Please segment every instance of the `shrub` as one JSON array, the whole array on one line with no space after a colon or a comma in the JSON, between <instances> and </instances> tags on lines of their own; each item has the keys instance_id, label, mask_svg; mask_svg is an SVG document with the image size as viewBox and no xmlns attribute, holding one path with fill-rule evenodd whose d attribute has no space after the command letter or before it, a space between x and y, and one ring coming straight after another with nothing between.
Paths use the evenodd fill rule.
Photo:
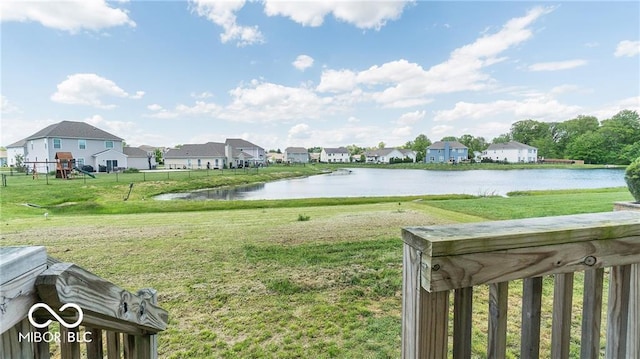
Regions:
<instances>
[{"instance_id":1,"label":"shrub","mask_svg":"<svg viewBox=\"0 0 640 359\"><path fill-rule=\"evenodd\" d=\"M629 190L634 198L635 198L636 202L640 203L640 156L628 166L625 173L625 180L627 184Z\"/></svg>"},{"instance_id":2,"label":"shrub","mask_svg":"<svg viewBox=\"0 0 640 359\"><path fill-rule=\"evenodd\" d=\"M298 221L308 221L310 220L310 216L301 214L299 214L298 217Z\"/></svg>"}]
</instances>

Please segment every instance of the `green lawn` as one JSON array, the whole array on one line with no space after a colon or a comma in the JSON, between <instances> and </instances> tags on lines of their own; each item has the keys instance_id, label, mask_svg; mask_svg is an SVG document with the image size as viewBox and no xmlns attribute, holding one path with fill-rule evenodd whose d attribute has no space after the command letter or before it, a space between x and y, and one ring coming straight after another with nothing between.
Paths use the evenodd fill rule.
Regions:
<instances>
[{"instance_id":1,"label":"green lawn","mask_svg":"<svg viewBox=\"0 0 640 359\"><path fill-rule=\"evenodd\" d=\"M159 350L161 358L301 358L383 358L400 356L402 243L399 230L405 226L426 225L604 211L611 211L613 202L632 199L626 189L527 193L512 197L433 197L341 199L268 201L244 209L240 203L229 203L227 209L212 204L200 205L144 200L140 196L164 191L164 181L136 181L130 202L119 199L128 187L128 181L117 182L99 178L95 182L79 180L61 181L48 185L9 181L8 187L2 189L1 245L45 245L51 257L75 263L131 291L153 286L159 293L159 304L170 313L169 329L159 335ZM486 329L486 287L476 290L474 356L485 357L483 342ZM509 338L510 357L518 357L518 312L509 325L514 332ZM543 327L549 329L549 295L545 295ZM168 183L171 188L192 186L188 178ZM511 300L517 308L519 286L513 283ZM44 204L47 208L26 207L20 202ZM550 339L543 337L543 353L548 353ZM55 206L71 202L70 210Z\"/></svg>"}]
</instances>

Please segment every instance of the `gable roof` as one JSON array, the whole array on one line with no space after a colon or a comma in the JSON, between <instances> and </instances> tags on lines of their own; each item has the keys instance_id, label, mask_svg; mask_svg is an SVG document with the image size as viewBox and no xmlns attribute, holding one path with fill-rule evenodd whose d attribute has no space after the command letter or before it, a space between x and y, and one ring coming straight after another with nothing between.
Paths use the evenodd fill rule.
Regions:
<instances>
[{"instance_id":1,"label":"gable roof","mask_svg":"<svg viewBox=\"0 0 640 359\"><path fill-rule=\"evenodd\" d=\"M262 147L256 145L250 142L243 139L233 138L229 139L226 139L225 144L230 145L233 149L240 148L257 148L262 149Z\"/></svg>"},{"instance_id":2,"label":"gable roof","mask_svg":"<svg viewBox=\"0 0 640 359\"><path fill-rule=\"evenodd\" d=\"M55 137L64 138L94 139L101 140L109 140L122 141L123 139L84 122L64 121L50 125L30 136L24 139L25 141L34 139Z\"/></svg>"},{"instance_id":3,"label":"gable roof","mask_svg":"<svg viewBox=\"0 0 640 359\"><path fill-rule=\"evenodd\" d=\"M23 147L26 145L26 141L27 140L23 139L6 146L7 150L9 148L18 148Z\"/></svg>"},{"instance_id":4,"label":"gable roof","mask_svg":"<svg viewBox=\"0 0 640 359\"><path fill-rule=\"evenodd\" d=\"M225 144L223 143L209 142L204 144L185 144L179 148L175 148L171 149L165 153L164 158L183 158L190 157L194 158L201 157L225 157Z\"/></svg>"},{"instance_id":5,"label":"gable roof","mask_svg":"<svg viewBox=\"0 0 640 359\"><path fill-rule=\"evenodd\" d=\"M333 154L342 154L346 153L347 154L349 153L347 148L343 147L338 147L340 148L323 148L324 152L328 154L332 153Z\"/></svg>"},{"instance_id":6,"label":"gable roof","mask_svg":"<svg viewBox=\"0 0 640 359\"><path fill-rule=\"evenodd\" d=\"M398 149L394 148L383 148L381 149L369 150L365 152L365 156L369 157L382 156L386 156L392 152L393 151Z\"/></svg>"},{"instance_id":7,"label":"gable roof","mask_svg":"<svg viewBox=\"0 0 640 359\"><path fill-rule=\"evenodd\" d=\"M524 149L522 150L536 149L537 151L537 148L528 145L515 141L509 141L511 142L503 143L490 144L486 151L491 150L519 150Z\"/></svg>"},{"instance_id":8,"label":"gable roof","mask_svg":"<svg viewBox=\"0 0 640 359\"><path fill-rule=\"evenodd\" d=\"M128 147L123 147L123 153L129 157L140 158L147 158L149 152L146 151L138 147L130 147L126 146Z\"/></svg>"},{"instance_id":9,"label":"gable roof","mask_svg":"<svg viewBox=\"0 0 640 359\"><path fill-rule=\"evenodd\" d=\"M299 153L308 154L308 150L306 148L302 147L287 147L284 152L287 153Z\"/></svg>"},{"instance_id":10,"label":"gable roof","mask_svg":"<svg viewBox=\"0 0 640 359\"><path fill-rule=\"evenodd\" d=\"M462 148L467 149L467 147L461 143L457 141L438 141L427 147L429 149L445 149L445 145L448 143L450 149Z\"/></svg>"}]
</instances>

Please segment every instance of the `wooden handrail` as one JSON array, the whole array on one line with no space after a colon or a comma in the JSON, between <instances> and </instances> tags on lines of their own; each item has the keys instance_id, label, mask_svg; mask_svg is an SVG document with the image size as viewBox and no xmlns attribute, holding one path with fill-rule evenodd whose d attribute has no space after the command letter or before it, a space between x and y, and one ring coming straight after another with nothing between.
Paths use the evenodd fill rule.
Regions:
<instances>
[{"instance_id":1,"label":"wooden handrail","mask_svg":"<svg viewBox=\"0 0 640 359\"><path fill-rule=\"evenodd\" d=\"M454 339L452 357L467 358L471 355L469 334L472 287L483 284L490 284L489 340L487 353L490 358L503 358L505 349L507 282L524 278L520 358L535 358L539 357L540 303L543 275L556 275L552 332L553 359L568 357L571 298L574 272L585 271L589 282L585 288L585 313L583 317L583 357L595 357L593 345L585 340L600 335L600 314L592 314L601 309L602 298L587 298L591 290L602 292L602 267L612 267L611 272L608 315L607 354L609 358L633 357L640 354L626 352L627 331L637 333L639 318L628 319L630 292L637 291L638 280L631 284L632 265L640 264L640 212L625 211L453 225L403 228L402 233L404 244L403 283L403 327L402 348L403 358L446 358L449 354L447 349L449 292L454 292Z\"/></svg>"}]
</instances>

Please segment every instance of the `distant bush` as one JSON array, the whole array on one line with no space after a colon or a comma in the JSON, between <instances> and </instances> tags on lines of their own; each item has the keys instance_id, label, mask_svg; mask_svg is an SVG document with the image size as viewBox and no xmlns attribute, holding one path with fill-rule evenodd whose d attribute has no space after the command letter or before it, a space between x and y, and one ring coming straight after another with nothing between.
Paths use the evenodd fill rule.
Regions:
<instances>
[{"instance_id":1,"label":"distant bush","mask_svg":"<svg viewBox=\"0 0 640 359\"><path fill-rule=\"evenodd\" d=\"M139 169L135 168L128 168L123 171L125 173L138 173L140 172Z\"/></svg>"},{"instance_id":2,"label":"distant bush","mask_svg":"<svg viewBox=\"0 0 640 359\"><path fill-rule=\"evenodd\" d=\"M628 166L625 173L625 180L627 184L629 190L634 198L635 198L636 202L640 203L640 156Z\"/></svg>"},{"instance_id":3,"label":"distant bush","mask_svg":"<svg viewBox=\"0 0 640 359\"><path fill-rule=\"evenodd\" d=\"M298 221L308 221L310 220L310 216L301 214L299 214L298 217Z\"/></svg>"}]
</instances>

